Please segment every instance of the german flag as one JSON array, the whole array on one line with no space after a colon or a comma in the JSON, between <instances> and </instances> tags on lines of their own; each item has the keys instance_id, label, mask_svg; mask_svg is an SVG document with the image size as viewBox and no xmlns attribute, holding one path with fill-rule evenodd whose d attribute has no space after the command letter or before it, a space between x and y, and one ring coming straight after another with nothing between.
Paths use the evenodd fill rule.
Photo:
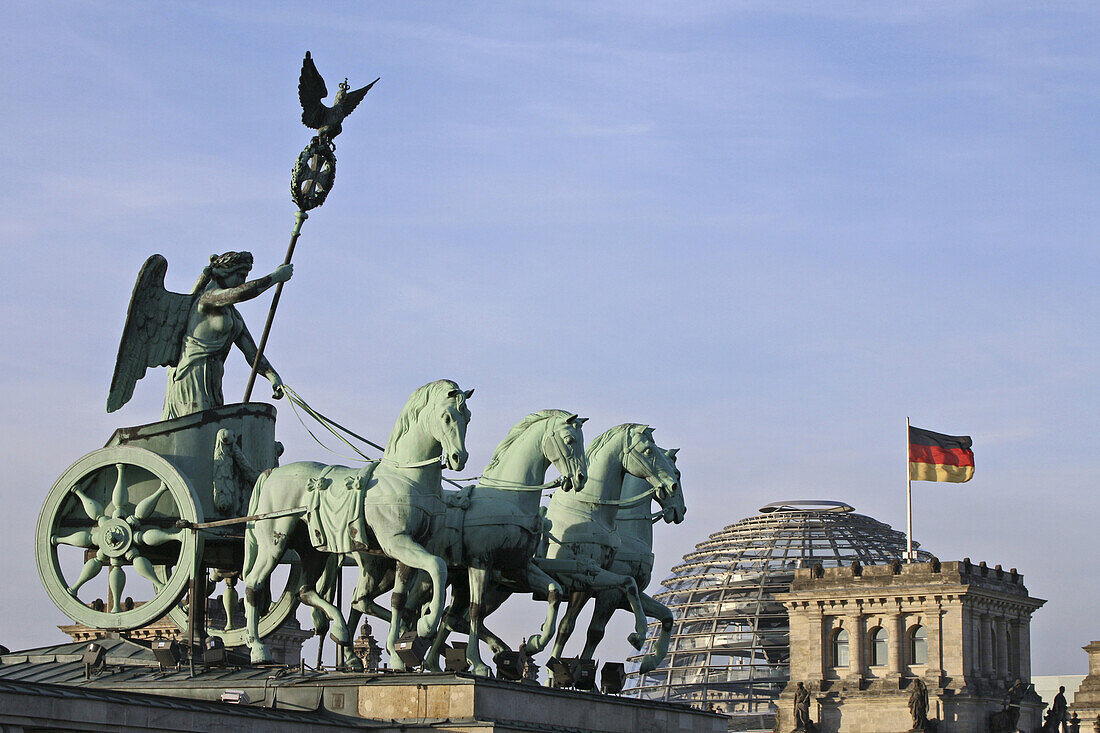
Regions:
<instances>
[{"instance_id":1,"label":"german flag","mask_svg":"<svg viewBox=\"0 0 1100 733\"><path fill-rule=\"evenodd\" d=\"M974 473L974 456L972 450L972 439L968 436L952 436L910 426L909 431L909 474L911 480L953 482L965 482L970 480Z\"/></svg>"}]
</instances>

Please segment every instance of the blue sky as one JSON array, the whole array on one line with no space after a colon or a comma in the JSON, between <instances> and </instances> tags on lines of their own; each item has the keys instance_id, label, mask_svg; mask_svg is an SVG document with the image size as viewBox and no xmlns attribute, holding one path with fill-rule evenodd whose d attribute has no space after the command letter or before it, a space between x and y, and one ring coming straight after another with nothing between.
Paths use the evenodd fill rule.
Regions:
<instances>
[{"instance_id":1,"label":"blue sky","mask_svg":"<svg viewBox=\"0 0 1100 733\"><path fill-rule=\"evenodd\" d=\"M13 649L57 640L64 619L47 598L33 568L33 524L48 488L69 463L105 442L113 428L157 418L164 376L152 372L123 411L106 416L103 406L130 289L143 259L157 251L169 258L168 286L185 291L211 253L249 248L263 273L279 264L293 220L287 174L310 133L299 122L296 82L303 52L310 49L331 89L346 75L355 87L383 77L338 138L339 173L333 195L305 224L268 353L286 381L322 410L382 441L411 389L440 376L474 387L470 468L482 467L511 425L536 408L563 408L589 416L588 437L625 420L653 424L662 445L679 447L689 511L684 525L657 527L658 580L697 540L775 500L828 497L904 529L904 422L974 438L978 471L969 485L914 484L915 535L934 554L1020 568L1033 595L1049 599L1032 624L1034 674L1082 672L1100 593L1095 572L1097 374L1098 89L1100 11L1091 3L630 3L333 3L311 8L289 3L9 3L2 37L5 185L0 189L2 402L5 592L0 598L0 642ZM284 410L278 430L289 460L326 458ZM244 389L244 360L234 354L226 379L227 395ZM521 603L499 625L509 639L527 631ZM603 658L622 657L627 626L619 621ZM268 304L264 298L241 309L257 334Z\"/></svg>"}]
</instances>

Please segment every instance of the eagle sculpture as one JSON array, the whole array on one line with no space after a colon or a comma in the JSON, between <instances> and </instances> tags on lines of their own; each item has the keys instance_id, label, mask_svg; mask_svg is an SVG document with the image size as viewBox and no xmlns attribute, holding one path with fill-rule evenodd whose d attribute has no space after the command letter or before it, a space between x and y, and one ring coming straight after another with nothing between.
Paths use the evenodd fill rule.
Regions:
<instances>
[{"instance_id":1,"label":"eagle sculpture","mask_svg":"<svg viewBox=\"0 0 1100 733\"><path fill-rule=\"evenodd\" d=\"M318 137L331 142L342 130L342 122L360 103L372 87L379 79L355 91L349 91L349 86L346 79L340 84L331 107L324 105L321 100L328 95L327 88L312 59L311 54L307 51L304 59L299 82L299 98L303 109L302 120L303 124L318 131Z\"/></svg>"}]
</instances>

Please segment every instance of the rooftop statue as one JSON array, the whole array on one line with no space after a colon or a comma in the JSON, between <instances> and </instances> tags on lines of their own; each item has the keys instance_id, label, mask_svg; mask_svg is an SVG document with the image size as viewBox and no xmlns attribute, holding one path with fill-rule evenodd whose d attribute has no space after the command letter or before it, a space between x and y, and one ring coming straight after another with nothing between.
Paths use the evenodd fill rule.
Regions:
<instances>
[{"instance_id":1,"label":"rooftop statue","mask_svg":"<svg viewBox=\"0 0 1100 733\"><path fill-rule=\"evenodd\" d=\"M667 654L674 618L670 609L644 592L650 584L654 562L653 545L653 526L655 522L681 523L687 511L680 481L669 494L648 490L647 482L629 474L623 479L619 509L615 519L615 532L621 541L609 569L613 572L632 577L637 583L645 615L659 623L659 631L651 650L642 657L639 670L643 674L655 669ZM606 625L616 610L630 610L628 595L619 588L598 592L581 658L594 659L597 647L604 637ZM678 448L663 451L675 467ZM655 499L661 510L651 514L650 507ZM676 477L680 479L680 471L676 468ZM570 611L575 609L571 599Z\"/></svg>"},{"instance_id":2,"label":"rooftop statue","mask_svg":"<svg viewBox=\"0 0 1100 733\"><path fill-rule=\"evenodd\" d=\"M589 470L587 482L579 491L566 492L559 490L552 495L547 508L541 556L535 563L559 583L569 595L568 609L560 621L552 655L560 660L565 643L572 631L581 608L589 598L605 590L619 589L624 593L635 616L635 630L627 637L630 644L640 650L645 639L648 624L636 578L612 570L613 561L622 541L615 531L615 523L621 501L625 476L630 475L648 482L652 492L662 504L678 493L679 478L671 459L653 442L653 428L646 425L626 423L607 430L592 441L586 452ZM629 503L640 501L642 497L633 497Z\"/></svg>"},{"instance_id":3,"label":"rooftop statue","mask_svg":"<svg viewBox=\"0 0 1100 733\"><path fill-rule=\"evenodd\" d=\"M427 613L419 619L417 634L424 638L434 635L443 614L448 569L444 560L423 547L433 531L433 518L444 510L440 473L444 465L451 470L462 470L469 455L464 444L471 413L466 403L474 390L463 391L451 380L437 380L414 391L397 420L380 462L358 469L303 461L284 465L262 474L253 490L248 509L249 516L273 513L276 518L250 522L245 531L245 605L252 662L268 662L272 658L259 630L260 598L272 572L288 548L299 553L305 578L299 595L302 601L322 611L334 625L333 635L339 644L349 648L352 640L341 611L317 592L328 559L326 553L351 554L380 550L398 563L390 606L402 608L411 569L424 570L431 578L433 594ZM391 659L395 659L396 627L392 624L386 643ZM309 507L304 519L296 510L301 507Z\"/></svg>"},{"instance_id":4,"label":"rooftop statue","mask_svg":"<svg viewBox=\"0 0 1100 733\"><path fill-rule=\"evenodd\" d=\"M541 492L558 486L564 491L579 490L585 484L587 467L582 429L585 419L564 410L543 410L529 415L515 425L497 447L477 484L470 489L468 506L449 508L429 548L441 543L453 566L467 569L450 575L456 591L449 612L441 625L425 662L428 670L439 671L439 655L448 632L453 629L469 634L471 639L486 638L495 653L508 647L484 627L483 619L516 589L548 600L547 612L540 633L525 639L520 651L526 654L542 651L552 638L562 588L532 561L542 539ZM490 670L481 658L479 644L470 642L466 647L467 659L474 675L489 676ZM544 483L547 470L552 464L562 476L550 484Z\"/></svg>"},{"instance_id":5,"label":"rooftop statue","mask_svg":"<svg viewBox=\"0 0 1100 733\"><path fill-rule=\"evenodd\" d=\"M373 86L379 79L355 91L351 91L346 79L340 84L331 107L324 105L321 100L328 95L327 88L308 50L304 58L299 81L299 99L303 109L302 121L307 127L318 130L318 137L331 142L342 130L342 121L352 113Z\"/></svg>"},{"instance_id":6,"label":"rooftop statue","mask_svg":"<svg viewBox=\"0 0 1100 733\"><path fill-rule=\"evenodd\" d=\"M794 697L794 717L795 727L792 733L814 733L816 727L810 717L810 710L811 696L809 690L805 687L804 682L798 682Z\"/></svg>"},{"instance_id":7,"label":"rooftop statue","mask_svg":"<svg viewBox=\"0 0 1100 733\"><path fill-rule=\"evenodd\" d=\"M255 298L274 285L289 280L293 272L293 265L282 265L269 275L245 282L254 260L250 252L228 252L219 256L213 255L189 295L174 293L164 289L164 278L168 264L163 255L153 255L143 265L134 288L119 348L107 403L107 412L116 411L132 398L135 385L149 367L169 366L168 381L162 419L167 420L223 405L222 379L225 361L234 343L252 365L256 361L257 347L234 304ZM278 393L283 381L267 360L261 356L258 367Z\"/></svg>"},{"instance_id":8,"label":"rooftop statue","mask_svg":"<svg viewBox=\"0 0 1100 733\"><path fill-rule=\"evenodd\" d=\"M912 731L925 731L929 726L928 712L929 702L929 695L927 687L923 681L918 677L913 682L908 702L908 706L912 719Z\"/></svg>"}]
</instances>

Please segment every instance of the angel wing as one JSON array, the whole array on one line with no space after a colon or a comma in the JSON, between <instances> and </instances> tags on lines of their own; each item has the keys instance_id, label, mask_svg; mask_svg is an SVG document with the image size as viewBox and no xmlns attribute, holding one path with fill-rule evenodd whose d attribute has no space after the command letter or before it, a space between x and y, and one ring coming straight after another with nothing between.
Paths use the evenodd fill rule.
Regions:
<instances>
[{"instance_id":1,"label":"angel wing","mask_svg":"<svg viewBox=\"0 0 1100 733\"><path fill-rule=\"evenodd\" d=\"M120 409L131 398L137 381L142 378L149 367L173 366L178 362L193 297L168 291L163 286L168 263L163 256L156 254L148 259L141 268L133 291L119 348L107 403L107 413Z\"/></svg>"},{"instance_id":2,"label":"angel wing","mask_svg":"<svg viewBox=\"0 0 1100 733\"><path fill-rule=\"evenodd\" d=\"M345 94L341 107L344 117L348 117L359 104L374 85L381 78L379 77L368 85L355 91L350 91Z\"/></svg>"},{"instance_id":3,"label":"angel wing","mask_svg":"<svg viewBox=\"0 0 1100 733\"><path fill-rule=\"evenodd\" d=\"M327 88L312 59L311 54L307 50L303 63L298 86L299 98L303 110L302 117L303 124L312 129L316 129L325 124L328 108L320 102L328 95Z\"/></svg>"}]
</instances>

